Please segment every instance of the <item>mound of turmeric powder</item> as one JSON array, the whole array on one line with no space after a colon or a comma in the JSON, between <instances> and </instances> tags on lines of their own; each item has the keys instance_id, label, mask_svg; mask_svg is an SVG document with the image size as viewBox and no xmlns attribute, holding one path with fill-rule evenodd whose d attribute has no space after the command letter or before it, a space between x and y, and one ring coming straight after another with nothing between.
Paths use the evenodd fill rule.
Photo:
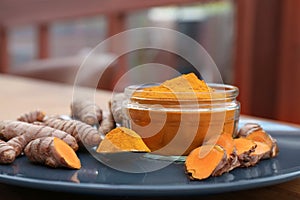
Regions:
<instances>
[{"instance_id":1,"label":"mound of turmeric powder","mask_svg":"<svg viewBox=\"0 0 300 200\"><path fill-rule=\"evenodd\" d=\"M136 91L132 96L136 98L155 99L196 99L194 98L201 99L211 99L211 92L214 90L208 86L204 80L200 80L194 73L188 73L190 74L185 74L166 81L157 86L149 87L145 88L142 90Z\"/></svg>"},{"instance_id":2,"label":"mound of turmeric powder","mask_svg":"<svg viewBox=\"0 0 300 200\"><path fill-rule=\"evenodd\" d=\"M117 127L106 134L105 138L101 141L96 151L99 153L109 153L126 151L137 152L150 152L150 150L145 144L140 136L132 130L124 127Z\"/></svg>"}]
</instances>

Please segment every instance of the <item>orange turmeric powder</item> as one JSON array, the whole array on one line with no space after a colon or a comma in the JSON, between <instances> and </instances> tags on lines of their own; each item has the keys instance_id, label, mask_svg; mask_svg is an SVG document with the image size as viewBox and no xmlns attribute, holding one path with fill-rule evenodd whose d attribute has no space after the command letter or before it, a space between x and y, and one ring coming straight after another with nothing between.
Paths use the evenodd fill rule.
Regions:
<instances>
[{"instance_id":1,"label":"orange turmeric powder","mask_svg":"<svg viewBox=\"0 0 300 200\"><path fill-rule=\"evenodd\" d=\"M146 146L140 136L132 130L124 127L117 127L105 135L105 137L100 143L96 151L99 153L109 153L126 151L141 152L150 152L149 148Z\"/></svg>"},{"instance_id":2,"label":"orange turmeric powder","mask_svg":"<svg viewBox=\"0 0 300 200\"><path fill-rule=\"evenodd\" d=\"M214 91L202 80L198 79L196 75L193 73L188 73L190 74L185 74L183 75L164 82L158 86L155 86L143 89L142 92L135 92L133 96L134 97L144 98L157 99L172 99L181 98L186 99L195 98L208 99L211 97L209 92L210 92Z\"/></svg>"}]
</instances>

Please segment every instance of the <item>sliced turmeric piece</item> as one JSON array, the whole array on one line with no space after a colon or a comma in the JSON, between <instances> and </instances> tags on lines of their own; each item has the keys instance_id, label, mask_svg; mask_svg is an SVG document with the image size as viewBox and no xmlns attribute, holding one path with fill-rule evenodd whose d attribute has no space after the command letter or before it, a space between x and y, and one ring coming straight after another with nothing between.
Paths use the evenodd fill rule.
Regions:
<instances>
[{"instance_id":1,"label":"sliced turmeric piece","mask_svg":"<svg viewBox=\"0 0 300 200\"><path fill-rule=\"evenodd\" d=\"M222 133L218 138L216 142L216 144L224 148L226 152L227 158L227 163L226 167L222 167L224 171L218 172L222 174L222 173L227 172L239 166L240 164L238 160L238 155L237 157L236 149L232 135L227 133Z\"/></svg>"},{"instance_id":2,"label":"sliced turmeric piece","mask_svg":"<svg viewBox=\"0 0 300 200\"><path fill-rule=\"evenodd\" d=\"M254 131L250 133L245 137L249 139L250 139L256 142L260 142L266 144L269 148L269 153L265 153L263 157L260 159L264 159L271 158L277 156L277 155L279 151L278 144L277 146L277 141L270 136L272 135L270 135L263 130L262 129L260 130Z\"/></svg>"},{"instance_id":3,"label":"sliced turmeric piece","mask_svg":"<svg viewBox=\"0 0 300 200\"><path fill-rule=\"evenodd\" d=\"M227 161L226 151L221 146L217 145L203 145L193 150L187 157L185 163L186 170L192 180L202 180L207 178L211 176L217 176L221 174L216 174L215 172L220 170L221 169L226 165Z\"/></svg>"},{"instance_id":4,"label":"sliced turmeric piece","mask_svg":"<svg viewBox=\"0 0 300 200\"><path fill-rule=\"evenodd\" d=\"M234 142L237 153L238 158L241 167L245 167L254 166L259 160L260 159L256 156L250 154L254 152L257 145L255 142L249 139L242 137L240 138L238 138L234 139Z\"/></svg>"},{"instance_id":5,"label":"sliced turmeric piece","mask_svg":"<svg viewBox=\"0 0 300 200\"><path fill-rule=\"evenodd\" d=\"M150 150L145 144L142 139L137 133L130 129L123 127L117 127L105 135L105 137L100 143L96 151L99 153L106 153L121 152L125 151L138 152L150 152Z\"/></svg>"},{"instance_id":6,"label":"sliced turmeric piece","mask_svg":"<svg viewBox=\"0 0 300 200\"><path fill-rule=\"evenodd\" d=\"M31 142L27 144L24 150L25 155L27 156L30 161L37 163L45 164L46 165L54 168L61 167L65 167L73 169L80 169L81 167L81 163L74 150L66 143L62 140L58 138L54 137L42 137L44 138L39 138L31 141Z\"/></svg>"},{"instance_id":7,"label":"sliced turmeric piece","mask_svg":"<svg viewBox=\"0 0 300 200\"><path fill-rule=\"evenodd\" d=\"M255 131L262 130L262 128L259 124L255 123L252 123L248 122L250 123L245 123L239 130L237 133L237 137L245 137L250 134L250 133Z\"/></svg>"},{"instance_id":8,"label":"sliced turmeric piece","mask_svg":"<svg viewBox=\"0 0 300 200\"><path fill-rule=\"evenodd\" d=\"M255 149L255 151L250 154L251 157L255 156L259 157L256 159L260 160L263 159L270 158L271 150L270 152L270 147L266 144L262 142L254 141L257 146Z\"/></svg>"}]
</instances>

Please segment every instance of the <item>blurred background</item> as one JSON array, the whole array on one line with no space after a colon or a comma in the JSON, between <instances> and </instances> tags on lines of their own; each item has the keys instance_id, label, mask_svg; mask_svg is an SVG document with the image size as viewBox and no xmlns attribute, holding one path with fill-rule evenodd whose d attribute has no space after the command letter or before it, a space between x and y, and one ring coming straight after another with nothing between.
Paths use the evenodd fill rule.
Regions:
<instances>
[{"instance_id":1,"label":"blurred background","mask_svg":"<svg viewBox=\"0 0 300 200\"><path fill-rule=\"evenodd\" d=\"M239 100L242 105L241 113L244 114L296 123L300 123L300 92L300 78L300 21L300 1L296 0L187 0L133 0L127 1L117 0L0 0L0 72L4 74L11 74L73 85L78 70L84 59L93 48L106 39L125 30L142 27L163 27L179 31L189 36L200 43L214 60L221 74L224 83L236 85L240 90ZM104 75L98 86L99 89L112 90L122 75L136 66L150 62L163 64L172 67L181 73L187 73L194 70L190 64L172 53L150 49L129 53L121 57L105 69L108 60L116 53L121 44L116 44L109 47L95 59L95 72L103 71ZM170 38L157 38L157 42L164 42L167 46L175 42ZM89 81L98 77L88 77L82 85L89 86ZM129 42L141 42L144 38L132 38ZM141 79L145 76L157 76L153 74L139 74Z\"/></svg>"}]
</instances>

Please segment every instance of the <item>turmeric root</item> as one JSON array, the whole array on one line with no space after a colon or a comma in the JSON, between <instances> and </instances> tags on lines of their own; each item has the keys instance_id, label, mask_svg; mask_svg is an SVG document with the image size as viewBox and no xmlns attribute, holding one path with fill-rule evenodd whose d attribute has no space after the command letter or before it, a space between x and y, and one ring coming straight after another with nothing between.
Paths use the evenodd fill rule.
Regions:
<instances>
[{"instance_id":1,"label":"turmeric root","mask_svg":"<svg viewBox=\"0 0 300 200\"><path fill-rule=\"evenodd\" d=\"M11 145L15 149L16 153L16 156L20 155L27 144L29 142L34 139L44 137L50 136L54 136L59 138L63 140L72 147L75 151L78 149L78 145L75 138L69 134L63 131L58 130L47 126L42 126L19 121L14 121L6 120L4 121L0 121L0 134L1 138L5 138L7 141L8 139L7 144Z\"/></svg>"},{"instance_id":2,"label":"turmeric root","mask_svg":"<svg viewBox=\"0 0 300 200\"><path fill-rule=\"evenodd\" d=\"M221 174L216 174L215 172L220 170L221 169L226 165L227 161L226 151L221 146L217 145L203 145L193 150L187 157L185 163L186 170L192 180L196 179L197 180L202 180L207 178L210 176L217 176Z\"/></svg>"},{"instance_id":3,"label":"turmeric root","mask_svg":"<svg viewBox=\"0 0 300 200\"><path fill-rule=\"evenodd\" d=\"M241 167L246 167L253 166L259 161L259 157L255 156L255 154L252 154L257 146L257 144L253 141L243 137L239 138L234 139L234 143L236 148L238 158Z\"/></svg>"},{"instance_id":4,"label":"turmeric root","mask_svg":"<svg viewBox=\"0 0 300 200\"><path fill-rule=\"evenodd\" d=\"M75 152L69 145L62 140L58 138L54 137L45 137L41 138L38 138L34 140L33 140L27 144L24 150L25 155L27 156L30 161L37 163L45 164L46 165L55 168L60 167L64 167L74 169L80 169L81 165L80 161Z\"/></svg>"},{"instance_id":5,"label":"turmeric root","mask_svg":"<svg viewBox=\"0 0 300 200\"><path fill-rule=\"evenodd\" d=\"M51 117L49 117L42 122L47 126L66 132L73 136L80 145L94 146L99 144L101 140L101 136L99 132L96 129L89 125L83 122L76 120L66 120L59 118Z\"/></svg>"},{"instance_id":6,"label":"turmeric root","mask_svg":"<svg viewBox=\"0 0 300 200\"><path fill-rule=\"evenodd\" d=\"M126 151L143 152L150 152L150 150L145 144L140 136L132 130L124 127L117 127L109 132L109 133L105 135L105 137L100 143L96 151L99 153L109 153Z\"/></svg>"},{"instance_id":7,"label":"turmeric root","mask_svg":"<svg viewBox=\"0 0 300 200\"><path fill-rule=\"evenodd\" d=\"M116 127L116 125L113 117L111 112L107 112L106 116L105 114L102 120L98 130L100 130L98 131L104 135L106 134Z\"/></svg>"},{"instance_id":8,"label":"turmeric root","mask_svg":"<svg viewBox=\"0 0 300 200\"><path fill-rule=\"evenodd\" d=\"M110 101L110 110L116 123L117 123L121 124L124 118L122 110L122 105L125 99L124 93L117 93L116 95L115 93Z\"/></svg>"},{"instance_id":9,"label":"turmeric root","mask_svg":"<svg viewBox=\"0 0 300 200\"><path fill-rule=\"evenodd\" d=\"M0 141L0 164L8 164L12 163L15 159L16 157L16 153L13 147L6 143L5 141L1 140Z\"/></svg>"},{"instance_id":10,"label":"turmeric root","mask_svg":"<svg viewBox=\"0 0 300 200\"><path fill-rule=\"evenodd\" d=\"M99 106L97 106L94 102L87 100L79 99L81 100L74 100L71 104L71 116L87 124L91 125L95 125L99 123L102 119L102 111Z\"/></svg>"},{"instance_id":11,"label":"turmeric root","mask_svg":"<svg viewBox=\"0 0 300 200\"><path fill-rule=\"evenodd\" d=\"M40 110L34 110L36 111L27 112L29 113L24 113L17 118L18 121L24 121L22 122L32 123L36 121L43 121L43 120L45 116L45 112L44 112Z\"/></svg>"},{"instance_id":12,"label":"turmeric root","mask_svg":"<svg viewBox=\"0 0 300 200\"><path fill-rule=\"evenodd\" d=\"M25 122L16 121L10 120L3 120L1 121L0 122L0 139L1 139L6 141L14 137L21 135L26 132L27 125L22 126L21 124L25 124ZM28 124L27 122L26 124Z\"/></svg>"}]
</instances>

